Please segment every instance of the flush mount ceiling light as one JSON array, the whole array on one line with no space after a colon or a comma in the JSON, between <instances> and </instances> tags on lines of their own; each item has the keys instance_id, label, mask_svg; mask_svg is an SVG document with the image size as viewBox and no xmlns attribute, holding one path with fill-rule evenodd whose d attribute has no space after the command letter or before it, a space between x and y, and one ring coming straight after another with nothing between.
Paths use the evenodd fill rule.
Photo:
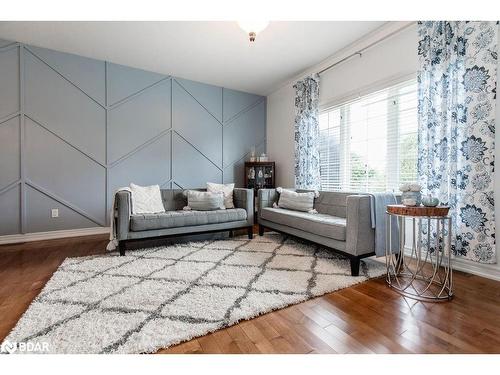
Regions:
<instances>
[{"instance_id":1,"label":"flush mount ceiling light","mask_svg":"<svg viewBox=\"0 0 500 375\"><path fill-rule=\"evenodd\" d=\"M254 42L256 37L257 33L259 33L267 27L269 23L269 21L265 21L259 20L261 21L251 20L246 20L242 21L238 21L238 25L245 31L248 33L249 38L250 42Z\"/></svg>"}]
</instances>

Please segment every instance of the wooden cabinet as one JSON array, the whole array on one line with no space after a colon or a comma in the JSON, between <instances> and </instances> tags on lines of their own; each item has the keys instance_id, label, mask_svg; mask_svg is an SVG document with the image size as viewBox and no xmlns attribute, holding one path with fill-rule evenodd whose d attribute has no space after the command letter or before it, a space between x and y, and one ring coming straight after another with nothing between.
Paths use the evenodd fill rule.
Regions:
<instances>
[{"instance_id":1,"label":"wooden cabinet","mask_svg":"<svg viewBox=\"0 0 500 375\"><path fill-rule=\"evenodd\" d=\"M246 188L250 188L254 189L256 196L258 189L264 188L275 188L275 162L246 162L244 171L245 173L244 179Z\"/></svg>"},{"instance_id":2,"label":"wooden cabinet","mask_svg":"<svg viewBox=\"0 0 500 375\"><path fill-rule=\"evenodd\" d=\"M254 204L255 212L258 208L258 202L257 198L258 194L258 190L262 188L275 188L275 162L245 162L245 166L244 171L245 174L244 179L245 188L254 189L254 195L255 199ZM254 216L255 223L257 223L257 215Z\"/></svg>"}]
</instances>

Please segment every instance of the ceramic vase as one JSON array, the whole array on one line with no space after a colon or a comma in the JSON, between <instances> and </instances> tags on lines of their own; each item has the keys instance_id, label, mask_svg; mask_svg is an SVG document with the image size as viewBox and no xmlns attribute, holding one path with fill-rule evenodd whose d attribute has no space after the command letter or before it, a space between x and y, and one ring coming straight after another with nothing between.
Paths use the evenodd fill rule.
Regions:
<instances>
[{"instance_id":1,"label":"ceramic vase","mask_svg":"<svg viewBox=\"0 0 500 375\"><path fill-rule=\"evenodd\" d=\"M405 191L404 193L403 191L401 198L401 202L403 205L410 206L418 206L420 205L422 200L421 193L422 192L409 191Z\"/></svg>"}]
</instances>

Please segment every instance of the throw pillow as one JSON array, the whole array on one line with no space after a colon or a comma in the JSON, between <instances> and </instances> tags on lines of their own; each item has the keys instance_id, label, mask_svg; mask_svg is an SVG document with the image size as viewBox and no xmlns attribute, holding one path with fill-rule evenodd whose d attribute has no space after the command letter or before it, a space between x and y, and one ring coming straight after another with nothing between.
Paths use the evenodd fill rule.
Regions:
<instances>
[{"instance_id":1,"label":"throw pillow","mask_svg":"<svg viewBox=\"0 0 500 375\"><path fill-rule=\"evenodd\" d=\"M298 193L294 191L285 189L279 187L275 190L280 194L277 206L280 208L282 208L311 213L318 213L314 208L314 199L319 196L319 192L308 192Z\"/></svg>"},{"instance_id":2,"label":"throw pillow","mask_svg":"<svg viewBox=\"0 0 500 375\"><path fill-rule=\"evenodd\" d=\"M210 192L214 193L218 193L222 192L224 195L224 205L226 209L228 209L235 208L233 200L233 193L235 184L234 183L226 184L222 184L207 182L207 191Z\"/></svg>"},{"instance_id":3,"label":"throw pillow","mask_svg":"<svg viewBox=\"0 0 500 375\"><path fill-rule=\"evenodd\" d=\"M146 187L141 186L131 183L130 185L132 205L132 215L140 214L161 213L165 212L165 208L164 208L160 190L159 185L146 186Z\"/></svg>"},{"instance_id":4,"label":"throw pillow","mask_svg":"<svg viewBox=\"0 0 500 375\"><path fill-rule=\"evenodd\" d=\"M222 192L218 193L205 192L201 191L191 190L187 190L185 193L188 203L188 205L182 209L187 210L192 210L205 211L225 209L224 202L224 195Z\"/></svg>"}]
</instances>

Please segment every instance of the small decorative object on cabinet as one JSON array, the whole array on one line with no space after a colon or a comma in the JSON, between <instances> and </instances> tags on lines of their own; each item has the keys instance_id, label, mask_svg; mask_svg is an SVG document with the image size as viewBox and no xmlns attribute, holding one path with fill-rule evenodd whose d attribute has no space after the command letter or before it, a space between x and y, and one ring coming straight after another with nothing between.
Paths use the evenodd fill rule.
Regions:
<instances>
[{"instance_id":1,"label":"small decorative object on cabinet","mask_svg":"<svg viewBox=\"0 0 500 375\"><path fill-rule=\"evenodd\" d=\"M253 146L252 145L251 150L250 162L254 162L257 161L256 152L255 146Z\"/></svg>"},{"instance_id":2,"label":"small decorative object on cabinet","mask_svg":"<svg viewBox=\"0 0 500 375\"><path fill-rule=\"evenodd\" d=\"M254 193L255 203L257 203L258 190L262 188L275 188L275 163L267 161L265 162L245 162L244 180L244 184L245 188L254 189ZM254 215L255 221L256 223L257 215ZM254 203L255 210L257 211L257 207Z\"/></svg>"},{"instance_id":3,"label":"small decorative object on cabinet","mask_svg":"<svg viewBox=\"0 0 500 375\"><path fill-rule=\"evenodd\" d=\"M259 158L259 162L268 162L269 160L268 161L268 156L264 153L263 152Z\"/></svg>"}]
</instances>

